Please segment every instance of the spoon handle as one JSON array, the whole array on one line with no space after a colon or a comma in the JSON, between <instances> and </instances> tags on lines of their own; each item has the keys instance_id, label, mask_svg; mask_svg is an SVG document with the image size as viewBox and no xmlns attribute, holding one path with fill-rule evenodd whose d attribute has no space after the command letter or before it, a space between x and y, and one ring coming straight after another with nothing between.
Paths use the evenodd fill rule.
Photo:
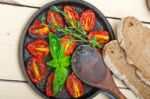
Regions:
<instances>
[{"instance_id":1,"label":"spoon handle","mask_svg":"<svg viewBox=\"0 0 150 99\"><path fill-rule=\"evenodd\" d=\"M126 98L119 90L116 86L116 85L111 89L109 89L112 94L118 99L126 99Z\"/></svg>"},{"instance_id":2,"label":"spoon handle","mask_svg":"<svg viewBox=\"0 0 150 99\"><path fill-rule=\"evenodd\" d=\"M104 82L100 82L102 83L97 86L97 87L101 89L103 89L111 93L118 99L127 99L119 90L116 85L114 81L110 70L107 68L107 74L104 80L102 81Z\"/></svg>"}]
</instances>

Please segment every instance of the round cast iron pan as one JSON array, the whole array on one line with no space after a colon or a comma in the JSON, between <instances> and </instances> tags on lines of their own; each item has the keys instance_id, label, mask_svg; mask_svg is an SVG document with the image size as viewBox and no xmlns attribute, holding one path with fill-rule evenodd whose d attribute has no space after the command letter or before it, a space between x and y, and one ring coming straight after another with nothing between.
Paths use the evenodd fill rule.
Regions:
<instances>
[{"instance_id":1,"label":"round cast iron pan","mask_svg":"<svg viewBox=\"0 0 150 99\"><path fill-rule=\"evenodd\" d=\"M42 15L45 15L45 13L49 8L49 6L54 5L60 8L64 7L65 5L69 5L73 7L74 9L78 11L79 15L83 10L87 9L91 9L95 12L96 16L96 22L94 28L95 29L101 29L105 30L109 32L110 40L112 40L114 39L114 35L111 27L109 23L102 13L95 7L92 5L84 1L80 0L57 0L49 3L40 8L30 19L25 27L24 31L23 32L20 40L19 49L19 56L21 68L24 74L26 79L30 85L38 94L47 99L71 99L72 97L66 92L65 87L63 89L57 96L53 97L47 97L45 94L44 90L48 75L51 71L51 69L47 68L47 74L45 78L38 84L34 84L30 79L26 71L26 67L25 69L27 59L32 56L27 52L26 48L26 44L31 41L35 39L28 34L28 29L35 19L40 19ZM90 99L97 95L101 90L98 89L88 85L84 84L84 94L83 96L78 98L79 99ZM113 98L113 96L107 93L105 94L111 98ZM47 56L44 60L46 61L50 59ZM70 71L71 73L71 68Z\"/></svg>"}]
</instances>

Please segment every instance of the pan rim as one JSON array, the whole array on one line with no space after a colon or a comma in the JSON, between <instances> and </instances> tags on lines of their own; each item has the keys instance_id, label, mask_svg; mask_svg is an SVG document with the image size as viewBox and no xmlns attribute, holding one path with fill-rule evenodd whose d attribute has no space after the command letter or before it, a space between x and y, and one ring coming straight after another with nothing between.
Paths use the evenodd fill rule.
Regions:
<instances>
[{"instance_id":1,"label":"pan rim","mask_svg":"<svg viewBox=\"0 0 150 99\"><path fill-rule=\"evenodd\" d=\"M75 3L79 3L87 6L92 9L97 13L102 16L99 17L101 17L106 25L111 37L111 40L115 39L115 37L112 29L110 24L103 14L102 14L100 10L98 9L93 5L83 0L55 0L53 1L52 1L44 5L34 13L33 14L28 21L25 26L21 35L19 42L18 55L20 67L22 71L24 76L28 83L32 88L35 91L41 96L44 98L49 99L51 98L49 97L48 97L41 93L38 89L39 88L36 88L28 76L28 74L27 74L24 62L23 52L24 46L24 40L27 33L29 27L34 20L39 14L50 6L53 5L60 3L67 2ZM88 99L91 99L101 92L103 90L97 90L97 91L88 97Z\"/></svg>"}]
</instances>

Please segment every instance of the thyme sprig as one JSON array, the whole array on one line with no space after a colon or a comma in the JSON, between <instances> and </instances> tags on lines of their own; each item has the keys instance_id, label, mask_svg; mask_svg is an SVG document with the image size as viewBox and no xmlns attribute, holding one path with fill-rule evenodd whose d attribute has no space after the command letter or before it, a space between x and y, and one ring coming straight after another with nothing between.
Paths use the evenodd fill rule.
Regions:
<instances>
[{"instance_id":1,"label":"thyme sprig","mask_svg":"<svg viewBox=\"0 0 150 99\"><path fill-rule=\"evenodd\" d=\"M46 22L46 17L44 16L42 16L40 21L41 21L42 24L45 24Z\"/></svg>"},{"instance_id":2,"label":"thyme sprig","mask_svg":"<svg viewBox=\"0 0 150 99\"><path fill-rule=\"evenodd\" d=\"M49 26L56 29L57 31L63 33L65 35L69 35L75 38L79 41L81 41L88 44L93 47L103 48L102 47L104 46L102 45L97 42L95 37L93 37L89 40L84 39L87 37L87 33L81 25L80 22L75 20L71 18L67 18L67 16L66 12L62 11L58 8L55 6L50 6L49 9L51 9L51 10L61 14L66 18L66 20L71 26L66 27L68 26L60 27L60 26L53 23L54 22L49 22ZM77 21L74 23L76 23L75 25L71 23L75 22L73 21Z\"/></svg>"},{"instance_id":3,"label":"thyme sprig","mask_svg":"<svg viewBox=\"0 0 150 99\"><path fill-rule=\"evenodd\" d=\"M82 26L81 25L79 21L75 22L77 20L75 20L71 18L67 18L67 16L66 12L62 11L55 6L51 6L50 9L56 12L61 14L65 17L67 21L67 22L72 26L67 28L70 28L75 29L77 31L82 35L86 36L87 33L86 32ZM76 25L75 25L71 23L76 23Z\"/></svg>"},{"instance_id":4,"label":"thyme sprig","mask_svg":"<svg viewBox=\"0 0 150 99\"><path fill-rule=\"evenodd\" d=\"M102 45L101 45L97 42L95 37L92 37L89 41L85 39L86 38L76 32L72 29L67 27L68 26L60 27L59 25L55 25L53 22L49 22L49 26L56 29L57 31L63 33L65 35L69 35L75 38L79 41L81 41L85 43L89 44L93 47L103 48L102 47L104 46Z\"/></svg>"},{"instance_id":5,"label":"thyme sprig","mask_svg":"<svg viewBox=\"0 0 150 99\"><path fill-rule=\"evenodd\" d=\"M51 9L51 10L56 12L59 13L60 13L64 16L66 16L66 13L62 11L55 6L50 6L49 9Z\"/></svg>"}]
</instances>

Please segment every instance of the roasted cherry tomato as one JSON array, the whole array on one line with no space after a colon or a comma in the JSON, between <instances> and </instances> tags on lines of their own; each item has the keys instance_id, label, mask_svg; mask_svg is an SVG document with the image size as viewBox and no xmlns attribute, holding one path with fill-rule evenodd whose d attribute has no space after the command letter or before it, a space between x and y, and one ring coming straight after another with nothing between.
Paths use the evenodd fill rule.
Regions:
<instances>
[{"instance_id":1,"label":"roasted cherry tomato","mask_svg":"<svg viewBox=\"0 0 150 99\"><path fill-rule=\"evenodd\" d=\"M70 6L65 6L63 11L66 13L65 19L68 25L75 26L76 26L77 21L79 21L79 16L77 11L75 10Z\"/></svg>"},{"instance_id":2,"label":"roasted cherry tomato","mask_svg":"<svg viewBox=\"0 0 150 99\"><path fill-rule=\"evenodd\" d=\"M37 83L39 83L45 76L46 72L46 68L43 60L39 58L35 57L33 57L29 59L27 63L26 69L29 76L32 81L32 82Z\"/></svg>"},{"instance_id":3,"label":"roasted cherry tomato","mask_svg":"<svg viewBox=\"0 0 150 99\"><path fill-rule=\"evenodd\" d=\"M52 11L53 10L48 10L47 15L47 21L48 25L50 21L51 22L54 24L54 27L51 28L51 31L56 32L57 32L57 29L56 31L55 26L58 26L63 27L64 25L62 17L56 12Z\"/></svg>"},{"instance_id":4,"label":"roasted cherry tomato","mask_svg":"<svg viewBox=\"0 0 150 99\"><path fill-rule=\"evenodd\" d=\"M39 57L43 57L48 55L49 51L49 47L47 42L43 39L37 39L33 41L28 43L27 46L27 50L34 56Z\"/></svg>"},{"instance_id":5,"label":"roasted cherry tomato","mask_svg":"<svg viewBox=\"0 0 150 99\"><path fill-rule=\"evenodd\" d=\"M70 95L74 98L77 98L83 95L83 86L80 80L72 73L72 74L68 76L66 83L66 89Z\"/></svg>"},{"instance_id":6,"label":"roasted cherry tomato","mask_svg":"<svg viewBox=\"0 0 150 99\"><path fill-rule=\"evenodd\" d=\"M99 42L100 44L104 44L108 42L109 40L109 35L107 31L101 30L93 30L95 31L91 31L88 35L87 37L89 41L92 37L95 37L98 43Z\"/></svg>"},{"instance_id":7,"label":"roasted cherry tomato","mask_svg":"<svg viewBox=\"0 0 150 99\"><path fill-rule=\"evenodd\" d=\"M47 82L45 87L45 91L47 96L53 96L53 82L54 76L54 72L51 72L48 77Z\"/></svg>"},{"instance_id":8,"label":"roasted cherry tomato","mask_svg":"<svg viewBox=\"0 0 150 99\"><path fill-rule=\"evenodd\" d=\"M41 24L41 22L37 20L36 21L35 20L31 26L30 26L28 31L30 35L31 36L35 38L46 38L50 32L49 26L45 24Z\"/></svg>"},{"instance_id":9,"label":"roasted cherry tomato","mask_svg":"<svg viewBox=\"0 0 150 99\"><path fill-rule=\"evenodd\" d=\"M96 16L95 18L95 13L91 10L86 10L82 12L80 18L80 22L83 28L88 31L92 29L93 29L95 22Z\"/></svg>"},{"instance_id":10,"label":"roasted cherry tomato","mask_svg":"<svg viewBox=\"0 0 150 99\"><path fill-rule=\"evenodd\" d=\"M63 37L60 39L60 41L61 43L64 48L64 51L66 56L70 56L73 52L75 48L76 44L76 41L71 37L67 35Z\"/></svg>"}]
</instances>

